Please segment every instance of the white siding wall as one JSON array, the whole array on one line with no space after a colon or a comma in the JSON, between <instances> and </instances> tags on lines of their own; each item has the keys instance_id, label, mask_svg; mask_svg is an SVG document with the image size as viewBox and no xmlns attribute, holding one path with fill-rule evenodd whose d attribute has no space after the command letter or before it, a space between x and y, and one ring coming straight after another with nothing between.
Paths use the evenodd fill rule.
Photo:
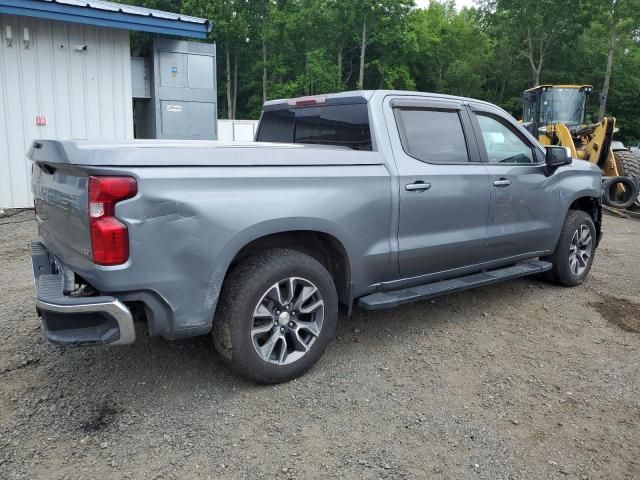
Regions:
<instances>
[{"instance_id":1,"label":"white siding wall","mask_svg":"<svg viewBox=\"0 0 640 480\"><path fill-rule=\"evenodd\" d=\"M225 141L254 141L255 135L259 121L257 120L222 120L218 119L218 140Z\"/></svg>"},{"instance_id":2,"label":"white siding wall","mask_svg":"<svg viewBox=\"0 0 640 480\"><path fill-rule=\"evenodd\" d=\"M25 156L33 139L133 139L133 125L129 31L95 27L0 14L0 208L32 207L29 179L32 166ZM7 46L6 25L12 26L13 46ZM35 116L47 116L47 126L36 126ZM25 28L29 29L30 43L28 48L23 41ZM87 44L87 51L77 51L76 46Z\"/></svg>"}]
</instances>

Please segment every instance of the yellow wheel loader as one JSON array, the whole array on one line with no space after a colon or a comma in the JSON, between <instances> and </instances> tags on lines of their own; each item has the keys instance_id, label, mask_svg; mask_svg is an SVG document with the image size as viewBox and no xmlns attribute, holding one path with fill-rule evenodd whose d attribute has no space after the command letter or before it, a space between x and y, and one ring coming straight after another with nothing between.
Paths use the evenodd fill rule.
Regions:
<instances>
[{"instance_id":1,"label":"yellow wheel loader","mask_svg":"<svg viewBox=\"0 0 640 480\"><path fill-rule=\"evenodd\" d=\"M581 159L598 165L603 170L603 203L616 208L640 208L638 183L640 179L640 154L627 149L622 143L613 140L616 121L614 117L604 117L598 123L585 124L585 116L588 96L593 88L589 85L541 85L523 92L523 125L544 145L561 145L570 149L573 158Z\"/></svg>"}]
</instances>

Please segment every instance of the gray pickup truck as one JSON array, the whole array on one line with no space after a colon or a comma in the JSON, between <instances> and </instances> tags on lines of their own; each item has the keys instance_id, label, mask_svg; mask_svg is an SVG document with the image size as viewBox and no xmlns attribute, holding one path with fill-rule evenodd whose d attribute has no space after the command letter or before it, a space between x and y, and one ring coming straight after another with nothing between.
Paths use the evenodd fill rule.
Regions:
<instances>
[{"instance_id":1,"label":"gray pickup truck","mask_svg":"<svg viewBox=\"0 0 640 480\"><path fill-rule=\"evenodd\" d=\"M216 350L235 371L251 380L268 383L285 381L303 374L320 358L335 332L339 309L349 315L354 304L365 309L376 310L540 272L563 286L580 285L588 274L601 233L601 171L589 162L573 162L563 147L543 147L506 112L486 102L449 96L397 91L362 91L266 102L255 143L180 141L134 141L122 143L37 140L29 153L34 163L32 184L39 237L32 245L32 259L37 291L37 308L43 320L45 336L53 343L68 345L128 344L135 340L134 320L145 321L149 335L175 339L211 333Z\"/></svg>"}]
</instances>

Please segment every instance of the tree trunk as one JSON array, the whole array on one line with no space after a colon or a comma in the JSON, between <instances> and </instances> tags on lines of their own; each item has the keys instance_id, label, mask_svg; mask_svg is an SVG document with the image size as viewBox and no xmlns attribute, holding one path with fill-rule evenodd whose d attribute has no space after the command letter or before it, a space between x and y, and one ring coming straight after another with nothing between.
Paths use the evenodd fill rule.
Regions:
<instances>
[{"instance_id":1,"label":"tree trunk","mask_svg":"<svg viewBox=\"0 0 640 480\"><path fill-rule=\"evenodd\" d=\"M230 52L230 48L227 42L225 51L226 57L226 85L227 107L227 115L228 119L232 119L232 94L231 75Z\"/></svg>"},{"instance_id":2,"label":"tree trunk","mask_svg":"<svg viewBox=\"0 0 640 480\"><path fill-rule=\"evenodd\" d=\"M262 82L263 98L263 103L267 101L267 50L266 43L263 39L262 45L262 49L263 71Z\"/></svg>"},{"instance_id":3,"label":"tree trunk","mask_svg":"<svg viewBox=\"0 0 640 480\"><path fill-rule=\"evenodd\" d=\"M600 105L599 110L598 119L601 120L604 116L606 112L606 106L609 88L610 88L610 80L612 72L613 57L614 55L615 40L616 40L614 35L612 35L609 47L608 55L603 87Z\"/></svg>"},{"instance_id":4,"label":"tree trunk","mask_svg":"<svg viewBox=\"0 0 640 480\"><path fill-rule=\"evenodd\" d=\"M529 27L527 31L528 47L527 58L528 58L531 68L532 73L533 87L540 85L540 74L543 62L544 56L544 50L542 40L542 38L540 42L540 48L538 64L537 65L534 59L535 55L533 44L533 41L530 28Z\"/></svg>"},{"instance_id":5,"label":"tree trunk","mask_svg":"<svg viewBox=\"0 0 640 480\"><path fill-rule=\"evenodd\" d=\"M337 59L337 66L338 70L337 75L337 87L338 91L342 90L342 73L343 51L343 44L341 43L338 50Z\"/></svg>"},{"instance_id":6,"label":"tree trunk","mask_svg":"<svg viewBox=\"0 0 640 480\"><path fill-rule=\"evenodd\" d=\"M310 95L311 93L311 89L310 87L311 81L309 73L309 62L308 53L309 52L305 53L305 62L304 69L306 82L305 85L305 90L304 94L306 95Z\"/></svg>"},{"instance_id":7,"label":"tree trunk","mask_svg":"<svg viewBox=\"0 0 640 480\"><path fill-rule=\"evenodd\" d=\"M237 55L237 53L234 57L234 67L233 90L233 115L232 119L236 119L237 94L238 67Z\"/></svg>"},{"instance_id":8,"label":"tree trunk","mask_svg":"<svg viewBox=\"0 0 640 480\"><path fill-rule=\"evenodd\" d=\"M358 89L362 90L364 85L364 78L365 56L366 52L367 30L367 16L365 15L363 19L362 39L361 46L360 65L358 85Z\"/></svg>"},{"instance_id":9,"label":"tree trunk","mask_svg":"<svg viewBox=\"0 0 640 480\"><path fill-rule=\"evenodd\" d=\"M498 104L501 104L504 98L504 94L506 86L506 76L504 76L500 90L499 96L499 100Z\"/></svg>"}]
</instances>

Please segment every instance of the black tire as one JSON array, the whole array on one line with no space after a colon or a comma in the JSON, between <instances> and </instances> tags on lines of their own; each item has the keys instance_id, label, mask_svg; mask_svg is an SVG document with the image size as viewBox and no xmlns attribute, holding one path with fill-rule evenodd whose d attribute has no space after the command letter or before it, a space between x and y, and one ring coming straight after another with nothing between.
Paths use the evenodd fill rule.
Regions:
<instances>
[{"instance_id":1,"label":"black tire","mask_svg":"<svg viewBox=\"0 0 640 480\"><path fill-rule=\"evenodd\" d=\"M553 267L548 273L547 278L554 282L564 286L571 287L577 286L582 284L586 278L592 265L595 254L596 231L594 223L590 215L584 211L578 210L569 210L554 252L543 260L553 262ZM574 236L583 226L588 228L590 236L590 254L584 269L577 273L573 270L572 265L570 260L572 243Z\"/></svg>"},{"instance_id":2,"label":"black tire","mask_svg":"<svg viewBox=\"0 0 640 480\"><path fill-rule=\"evenodd\" d=\"M271 384L289 381L302 375L310 369L323 354L327 346L335 334L338 310L337 294L333 280L327 270L314 258L296 251L284 249L266 250L244 260L230 273L224 281L214 319L212 334L216 349L232 370L244 378L258 383ZM256 328L254 313L263 302L273 303L270 320L264 320L276 329L261 335L283 337L275 342L281 354L283 348L286 352L294 331L279 323L275 313L278 302L271 302L271 297L266 295L276 285L299 291L302 287L296 284L283 283L294 277L308 282L317 289L313 300L321 299L324 305L321 327L317 336L305 333L312 341L306 353L298 352L302 356L287 364L277 364L278 358L271 359L271 352L265 361L258 352L260 346L254 346L254 340L259 343L258 335L252 335L252 328ZM300 307L298 321L305 315ZM280 329L287 330L281 335L277 334ZM295 306L291 300L293 316Z\"/></svg>"},{"instance_id":3,"label":"black tire","mask_svg":"<svg viewBox=\"0 0 640 480\"><path fill-rule=\"evenodd\" d=\"M636 179L628 176L619 176L615 177L607 177L602 181L603 203L611 208L626 209L632 207L637 200L638 194L638 185ZM618 187L620 184L625 188L624 193L621 195L618 191Z\"/></svg>"},{"instance_id":4,"label":"black tire","mask_svg":"<svg viewBox=\"0 0 640 480\"><path fill-rule=\"evenodd\" d=\"M626 150L613 151L618 166L623 168L619 175L629 176L635 179L637 183L640 182L640 154ZM633 203L629 208L633 210L640 210L640 195L638 195Z\"/></svg>"}]
</instances>

